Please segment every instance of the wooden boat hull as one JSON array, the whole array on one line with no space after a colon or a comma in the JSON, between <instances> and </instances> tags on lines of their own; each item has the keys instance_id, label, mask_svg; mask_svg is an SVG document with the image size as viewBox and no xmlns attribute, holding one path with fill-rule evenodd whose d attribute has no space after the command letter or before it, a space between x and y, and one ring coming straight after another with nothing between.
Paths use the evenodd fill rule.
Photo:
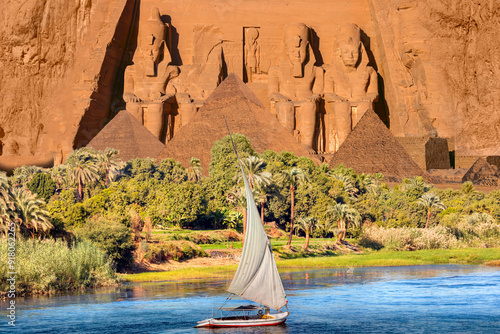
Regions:
<instances>
[{"instance_id":1,"label":"wooden boat hull","mask_svg":"<svg viewBox=\"0 0 500 334\"><path fill-rule=\"evenodd\" d=\"M211 318L203 320L198 322L198 325L194 328L209 327L207 328L230 327L241 327L264 326L273 326L283 324L286 320L290 312L283 312L281 313L273 314L268 318L246 317L245 319L242 317L218 318Z\"/></svg>"}]
</instances>

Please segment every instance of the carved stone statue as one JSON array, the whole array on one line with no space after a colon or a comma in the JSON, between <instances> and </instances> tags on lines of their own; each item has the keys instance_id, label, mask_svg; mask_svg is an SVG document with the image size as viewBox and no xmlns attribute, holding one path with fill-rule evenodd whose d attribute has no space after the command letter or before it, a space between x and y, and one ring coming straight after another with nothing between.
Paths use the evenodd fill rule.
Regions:
<instances>
[{"instance_id":1,"label":"carved stone statue","mask_svg":"<svg viewBox=\"0 0 500 334\"><path fill-rule=\"evenodd\" d=\"M333 64L326 66L325 76L324 95L326 111L326 123L327 151L336 152L348 135L366 111L374 108L374 103L378 98L378 90L377 73L368 63L368 59L361 39L360 28L355 24L349 24L340 27L337 37L337 43L334 47L335 54Z\"/></svg>"},{"instance_id":2,"label":"carved stone statue","mask_svg":"<svg viewBox=\"0 0 500 334\"><path fill-rule=\"evenodd\" d=\"M206 99L222 81L224 77L224 66L222 46L223 42L222 37L222 32L219 27L212 25L196 25L193 30L193 53L192 64L189 64L180 66L180 73L179 77L174 79L172 83L176 90L177 114L171 114L167 131L166 141L171 140L178 130L189 123L194 118Z\"/></svg>"},{"instance_id":3,"label":"carved stone statue","mask_svg":"<svg viewBox=\"0 0 500 334\"><path fill-rule=\"evenodd\" d=\"M169 84L170 80L178 76L179 70L177 66L171 65L171 55L166 43L166 35L167 27L161 20L158 8L152 8L149 20L140 22L139 27L137 48L133 58L133 64L127 67L125 71L124 86L124 92L123 97L126 103L126 109L159 139L163 128L163 103L175 95L175 88Z\"/></svg>"},{"instance_id":4,"label":"carved stone statue","mask_svg":"<svg viewBox=\"0 0 500 334\"><path fill-rule=\"evenodd\" d=\"M260 73L260 46L257 40L259 33L256 28L247 28L245 36L245 68L248 82L252 82L252 76L256 73Z\"/></svg>"},{"instance_id":5,"label":"carved stone statue","mask_svg":"<svg viewBox=\"0 0 500 334\"><path fill-rule=\"evenodd\" d=\"M269 98L271 102L271 112L277 115L279 120L284 127L291 131L310 152L314 152L314 144L317 114L317 102L321 96L317 93L322 91L323 79L323 69L314 65L315 59L310 43L310 30L304 23L296 23L286 26L284 36L283 47L279 66L271 67L269 71L268 86Z\"/></svg>"}]
</instances>

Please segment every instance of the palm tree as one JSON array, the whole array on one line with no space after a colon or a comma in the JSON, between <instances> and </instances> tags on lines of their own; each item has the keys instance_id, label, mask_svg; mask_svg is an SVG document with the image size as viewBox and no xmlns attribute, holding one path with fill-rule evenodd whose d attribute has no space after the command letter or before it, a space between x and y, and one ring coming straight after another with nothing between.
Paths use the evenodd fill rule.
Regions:
<instances>
[{"instance_id":1,"label":"palm tree","mask_svg":"<svg viewBox=\"0 0 500 334\"><path fill-rule=\"evenodd\" d=\"M15 212L15 208L12 201L11 195L9 189L9 182L5 172L0 172L0 227L3 231L6 236L10 225L15 217L14 212Z\"/></svg>"},{"instance_id":2,"label":"palm tree","mask_svg":"<svg viewBox=\"0 0 500 334\"><path fill-rule=\"evenodd\" d=\"M209 214L208 217L209 218L213 219L213 225L214 229L217 229L219 225L224 224L224 222L228 220L229 216L229 212L230 211L225 208L221 209L217 209Z\"/></svg>"},{"instance_id":3,"label":"palm tree","mask_svg":"<svg viewBox=\"0 0 500 334\"><path fill-rule=\"evenodd\" d=\"M477 193L477 191L474 187L473 183L471 181L467 181L463 183L461 188L461 192L466 195L471 194Z\"/></svg>"},{"instance_id":4,"label":"palm tree","mask_svg":"<svg viewBox=\"0 0 500 334\"><path fill-rule=\"evenodd\" d=\"M229 192L227 195L227 200L235 205L235 209L239 211L243 216L243 235L245 236L246 232L247 222L247 213L246 209L247 203L246 201L245 190L244 188L240 188Z\"/></svg>"},{"instance_id":5,"label":"palm tree","mask_svg":"<svg viewBox=\"0 0 500 334\"><path fill-rule=\"evenodd\" d=\"M78 190L79 200L82 201L83 199L83 186L98 179L98 168L96 164L96 156L89 151L84 149L74 151L68 158L67 161L69 168L69 177L70 181L77 184Z\"/></svg>"},{"instance_id":6,"label":"palm tree","mask_svg":"<svg viewBox=\"0 0 500 334\"><path fill-rule=\"evenodd\" d=\"M34 166L29 166L25 165L15 169L13 173L13 180L14 178L16 184L24 186L33 179L34 176L42 170L40 167Z\"/></svg>"},{"instance_id":7,"label":"palm tree","mask_svg":"<svg viewBox=\"0 0 500 334\"><path fill-rule=\"evenodd\" d=\"M324 221L318 222L316 225L312 235L314 236L325 237L330 233L336 234L334 233L336 233L338 229L333 225L331 221L325 220Z\"/></svg>"},{"instance_id":8,"label":"palm tree","mask_svg":"<svg viewBox=\"0 0 500 334\"><path fill-rule=\"evenodd\" d=\"M12 188L12 194L13 202L20 225L20 227L31 233L33 240L35 236L35 232L42 230L43 234L47 234L54 227L50 222L50 213L44 208L46 203L28 190L21 188Z\"/></svg>"},{"instance_id":9,"label":"palm tree","mask_svg":"<svg viewBox=\"0 0 500 334\"><path fill-rule=\"evenodd\" d=\"M238 223L242 218L242 214L239 212L226 209L224 209L225 214L223 218L222 224L226 226L228 228L226 229L236 228L238 224Z\"/></svg>"},{"instance_id":10,"label":"palm tree","mask_svg":"<svg viewBox=\"0 0 500 334\"><path fill-rule=\"evenodd\" d=\"M343 190L347 193L348 193L350 198L355 198L359 192L359 188L356 188L355 183L350 176L343 174L339 173L335 173L331 171L327 174L333 179L339 181L343 183Z\"/></svg>"},{"instance_id":11,"label":"palm tree","mask_svg":"<svg viewBox=\"0 0 500 334\"><path fill-rule=\"evenodd\" d=\"M424 192L429 190L431 186L425 182L425 180L420 176L415 176L414 178L410 179L404 179L402 186L403 190L407 190L414 189L420 192Z\"/></svg>"},{"instance_id":12,"label":"palm tree","mask_svg":"<svg viewBox=\"0 0 500 334\"><path fill-rule=\"evenodd\" d=\"M190 164L190 166L187 171L188 179L194 182L200 181L202 174L201 160L193 157L191 157Z\"/></svg>"},{"instance_id":13,"label":"palm tree","mask_svg":"<svg viewBox=\"0 0 500 334\"><path fill-rule=\"evenodd\" d=\"M327 208L327 214L330 214L333 220L336 220L338 225L338 232L337 239L338 237L338 242L343 243L345 239L348 225L351 224L355 225L359 225L361 221L361 217L358 211L352 208L346 204L337 203Z\"/></svg>"},{"instance_id":14,"label":"palm tree","mask_svg":"<svg viewBox=\"0 0 500 334\"><path fill-rule=\"evenodd\" d=\"M243 216L241 212L237 211L231 211L229 217L229 218L231 222L230 226L233 228L238 228L236 227L240 224L238 223L243 223Z\"/></svg>"},{"instance_id":15,"label":"palm tree","mask_svg":"<svg viewBox=\"0 0 500 334\"><path fill-rule=\"evenodd\" d=\"M248 180L251 189L253 190L256 184L263 185L269 185L271 180L271 174L263 170L265 166L265 161L255 156L250 156L244 159L241 159L242 164ZM242 176L240 172L239 177L241 181Z\"/></svg>"},{"instance_id":16,"label":"palm tree","mask_svg":"<svg viewBox=\"0 0 500 334\"><path fill-rule=\"evenodd\" d=\"M305 244L302 248L307 251L309 246L310 236L315 228L317 224L317 219L313 217L301 217L297 219L297 225L295 226L295 230L300 231L304 231L306 238Z\"/></svg>"},{"instance_id":17,"label":"palm tree","mask_svg":"<svg viewBox=\"0 0 500 334\"><path fill-rule=\"evenodd\" d=\"M422 195L420 199L418 200L418 204L424 206L427 211L427 218L425 228L426 229L428 228L431 215L433 210L440 211L444 210L447 208L446 207L442 202L438 196L432 193L429 193Z\"/></svg>"},{"instance_id":18,"label":"palm tree","mask_svg":"<svg viewBox=\"0 0 500 334\"><path fill-rule=\"evenodd\" d=\"M51 175L51 177L55 180L56 184L56 190L66 188L70 185L69 184L68 166L64 164L62 164L55 167L49 169L48 171Z\"/></svg>"},{"instance_id":19,"label":"palm tree","mask_svg":"<svg viewBox=\"0 0 500 334\"><path fill-rule=\"evenodd\" d=\"M230 237L229 229L237 227L238 223L242 218L242 214L240 212L236 211L232 211L225 209L225 213L226 213L222 222L222 224L227 226L228 231L227 232L227 247L229 247L229 235Z\"/></svg>"},{"instance_id":20,"label":"palm tree","mask_svg":"<svg viewBox=\"0 0 500 334\"><path fill-rule=\"evenodd\" d=\"M8 179L5 172L0 172L0 199L5 200L3 201L8 202L9 200L9 184Z\"/></svg>"},{"instance_id":21,"label":"palm tree","mask_svg":"<svg viewBox=\"0 0 500 334\"><path fill-rule=\"evenodd\" d=\"M298 185L301 185L309 181L309 180L306 174L302 169L296 167L286 170L281 173L281 179L284 184L290 186L291 205L290 230L289 239L286 246L290 247L292 239L294 228L293 223L294 225L294 217L295 195L295 190Z\"/></svg>"},{"instance_id":22,"label":"palm tree","mask_svg":"<svg viewBox=\"0 0 500 334\"><path fill-rule=\"evenodd\" d=\"M361 173L356 175L356 179L355 183L360 192L364 193L368 193L377 194L379 191L379 184L380 182L383 178L383 174L379 173L376 173L372 175L370 174Z\"/></svg>"},{"instance_id":23,"label":"palm tree","mask_svg":"<svg viewBox=\"0 0 500 334\"><path fill-rule=\"evenodd\" d=\"M267 198L271 196L270 195L269 187L265 185L257 183L255 188L254 191L254 197L257 202L260 203L261 211L261 219L263 226L264 224L264 213L265 203L267 202Z\"/></svg>"},{"instance_id":24,"label":"palm tree","mask_svg":"<svg viewBox=\"0 0 500 334\"><path fill-rule=\"evenodd\" d=\"M108 188L108 180L112 181L119 172L124 166L124 163L116 156L120 153L118 150L111 148L107 148L102 152L97 152L97 166L100 172L102 172L105 176L105 187Z\"/></svg>"}]
</instances>

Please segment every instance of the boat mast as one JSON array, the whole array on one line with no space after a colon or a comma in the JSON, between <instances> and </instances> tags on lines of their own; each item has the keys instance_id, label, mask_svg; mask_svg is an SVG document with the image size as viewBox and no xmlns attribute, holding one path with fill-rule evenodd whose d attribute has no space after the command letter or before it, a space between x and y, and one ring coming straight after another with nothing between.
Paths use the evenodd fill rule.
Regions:
<instances>
[{"instance_id":1,"label":"boat mast","mask_svg":"<svg viewBox=\"0 0 500 334\"><path fill-rule=\"evenodd\" d=\"M274 309L279 310L287 304L286 294L283 287L279 273L276 266L269 239L262 224L260 215L258 211L247 179L234 142L226 120L226 124L241 170L244 183L247 203L247 227L244 244L237 271L228 289L229 292L244 298Z\"/></svg>"}]
</instances>

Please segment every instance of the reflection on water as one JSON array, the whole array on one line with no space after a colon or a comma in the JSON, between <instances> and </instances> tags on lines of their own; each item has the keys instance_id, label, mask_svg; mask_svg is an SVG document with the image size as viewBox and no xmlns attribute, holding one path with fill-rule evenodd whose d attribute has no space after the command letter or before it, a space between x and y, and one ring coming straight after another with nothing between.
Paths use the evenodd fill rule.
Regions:
<instances>
[{"instance_id":1,"label":"reflection on water","mask_svg":"<svg viewBox=\"0 0 500 334\"><path fill-rule=\"evenodd\" d=\"M232 328L228 328L206 329L198 329L197 333L202 334L224 334L228 333L235 334L243 334L250 333L257 334L255 333L269 334L267 333L277 334L294 333L291 327L285 324L284 325L268 327L262 327ZM185 332L178 332L181 333L190 333L187 331Z\"/></svg>"},{"instance_id":2,"label":"reflection on water","mask_svg":"<svg viewBox=\"0 0 500 334\"><path fill-rule=\"evenodd\" d=\"M17 324L16 329L19 333L168 333L277 333L434 333L491 333L500 332L500 274L499 268L448 265L436 266L330 269L285 272L281 274L288 296L291 315L284 326L235 329L193 329L196 322L211 316L212 312L224 303L228 295L225 291L229 281L195 281L187 283L162 282L158 283L130 284L115 289L102 289L83 294L71 294L54 297L18 298ZM5 313L0 311L0 332L7 330ZM239 305L243 301L233 300L226 306Z\"/></svg>"}]
</instances>

